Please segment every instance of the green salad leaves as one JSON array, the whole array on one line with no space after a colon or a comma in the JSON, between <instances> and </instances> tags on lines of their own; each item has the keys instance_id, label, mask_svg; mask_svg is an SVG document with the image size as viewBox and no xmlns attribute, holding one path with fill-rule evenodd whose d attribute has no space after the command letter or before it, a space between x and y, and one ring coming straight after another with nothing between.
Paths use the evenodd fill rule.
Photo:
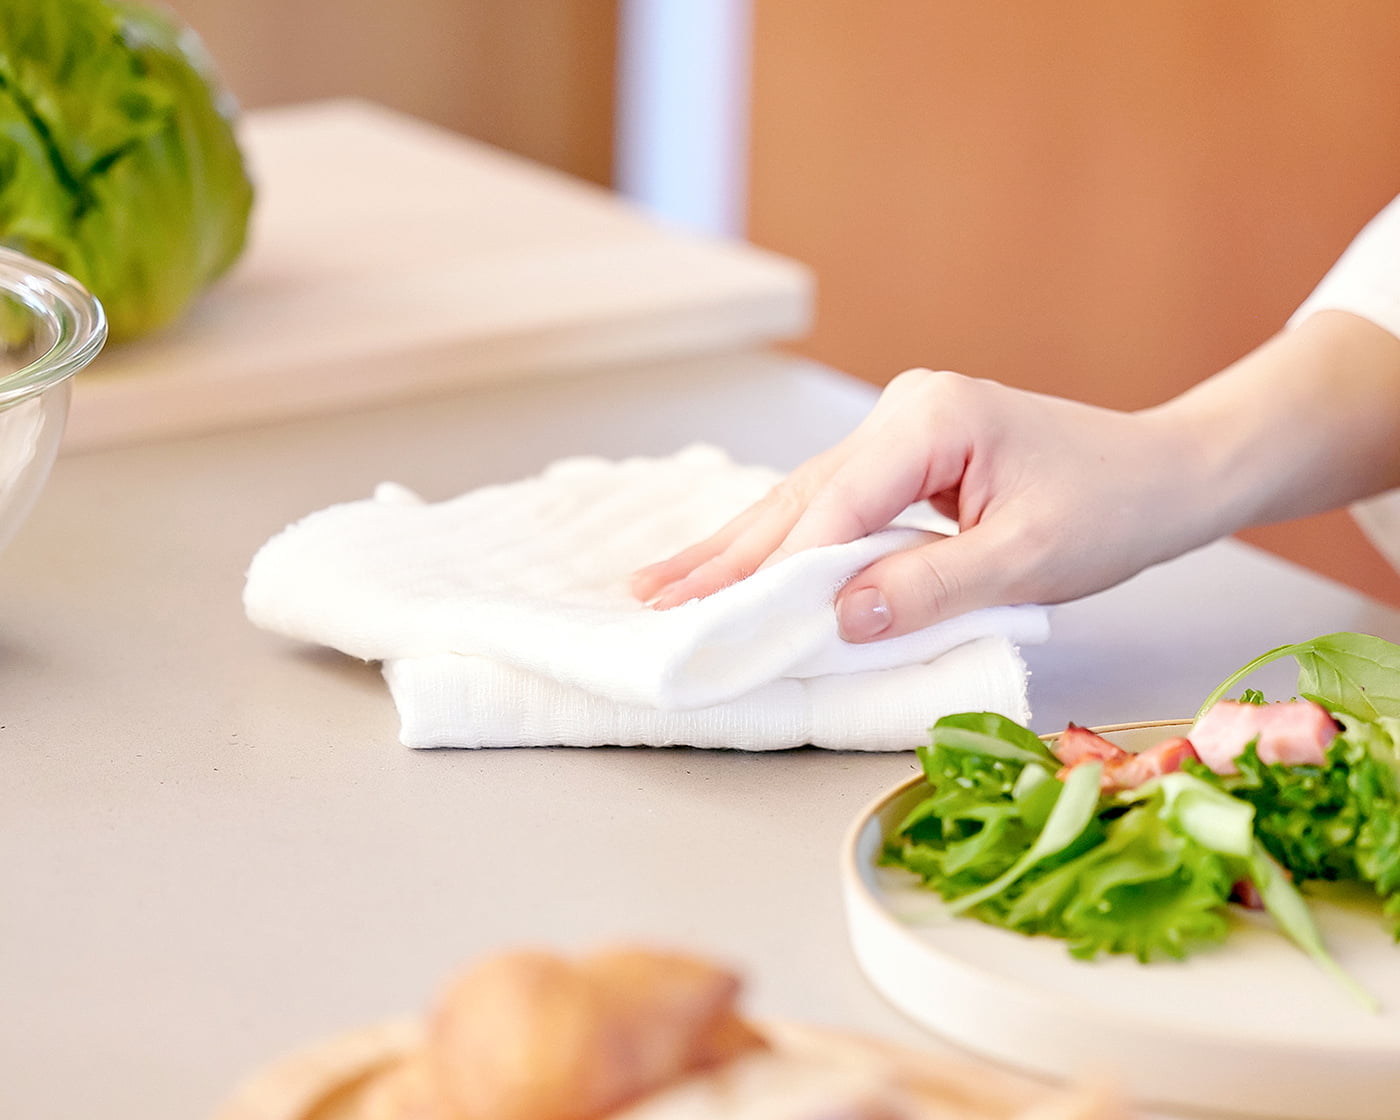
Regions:
<instances>
[{"instance_id":1,"label":"green salad leaves","mask_svg":"<svg viewBox=\"0 0 1400 1120\"><path fill-rule=\"evenodd\" d=\"M1322 705L1341 723L1341 732L1328 749L1325 766L1263 764L1252 746L1235 762L1240 774L1221 777L1195 766L1223 789L1254 807L1260 843L1298 880L1358 880L1375 890L1400 939L1400 646L1369 635L1337 633L1273 650L1238 670L1211 694L1206 707L1263 664L1290 655L1299 663L1298 695Z\"/></svg>"},{"instance_id":2,"label":"green salad leaves","mask_svg":"<svg viewBox=\"0 0 1400 1120\"><path fill-rule=\"evenodd\" d=\"M1143 961L1183 957L1229 936L1231 900L1242 892L1254 895L1280 931L1370 1007L1375 1005L1335 964L1316 929L1303 893L1309 880L1354 880L1374 890L1396 935L1400 938L1400 647L1367 635L1335 634L1272 651L1230 676L1209 698L1207 708L1259 666L1290 655L1300 664L1298 693L1332 712L1342 727L1321 765L1265 763L1252 742L1235 762L1237 774L1218 775L1194 758L1131 789L1100 789L1101 763L1086 760L1067 768L1031 731L993 713L968 713L940 719L919 754L927 783L925 793L887 840L882 862L906 868L945 899L949 909L1020 933L1060 937L1077 958L1125 952ZM1241 699L1261 704L1264 697L1250 690Z\"/></svg>"},{"instance_id":3,"label":"green salad leaves","mask_svg":"<svg viewBox=\"0 0 1400 1120\"><path fill-rule=\"evenodd\" d=\"M161 8L115 0L8 0L0 6L0 243L56 265L82 281L104 304L113 339L131 338L174 321L193 297L231 265L243 249L253 193L232 128L233 107L194 35Z\"/></svg>"},{"instance_id":4,"label":"green salad leaves","mask_svg":"<svg viewBox=\"0 0 1400 1120\"><path fill-rule=\"evenodd\" d=\"M1225 679L1207 698L1200 708L1202 713L1227 694L1231 688L1268 663L1292 656L1300 668L1296 695L1318 703L1335 714L1352 716L1361 720L1374 721L1384 717L1400 718L1400 646L1370 635L1342 632L1319 637L1305 642L1278 647L1252 660Z\"/></svg>"}]
</instances>

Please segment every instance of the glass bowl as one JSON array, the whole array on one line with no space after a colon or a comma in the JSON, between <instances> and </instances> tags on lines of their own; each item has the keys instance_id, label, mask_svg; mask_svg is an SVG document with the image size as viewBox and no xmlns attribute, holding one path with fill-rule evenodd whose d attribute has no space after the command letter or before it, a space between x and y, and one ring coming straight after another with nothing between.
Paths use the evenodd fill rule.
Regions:
<instances>
[{"instance_id":1,"label":"glass bowl","mask_svg":"<svg viewBox=\"0 0 1400 1120\"><path fill-rule=\"evenodd\" d=\"M68 412L72 376L91 362L102 348L108 332L100 303L73 279L56 268L0 246L0 548L7 544L31 509L49 475L62 436Z\"/></svg>"}]
</instances>

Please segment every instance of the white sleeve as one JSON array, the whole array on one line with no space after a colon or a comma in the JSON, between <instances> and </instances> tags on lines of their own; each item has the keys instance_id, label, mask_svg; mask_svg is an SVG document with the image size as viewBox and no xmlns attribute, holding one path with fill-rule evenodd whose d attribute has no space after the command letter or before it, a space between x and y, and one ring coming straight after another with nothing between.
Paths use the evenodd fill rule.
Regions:
<instances>
[{"instance_id":1,"label":"white sleeve","mask_svg":"<svg viewBox=\"0 0 1400 1120\"><path fill-rule=\"evenodd\" d=\"M1289 326L1295 326L1313 312L1321 310L1343 310L1364 317L1400 338L1400 197L1397 197L1363 229L1320 283L1289 320Z\"/></svg>"},{"instance_id":2,"label":"white sleeve","mask_svg":"<svg viewBox=\"0 0 1400 1120\"><path fill-rule=\"evenodd\" d=\"M1289 326L1295 326L1313 312L1321 310L1342 310L1364 317L1400 338L1400 197L1396 198L1362 230L1325 277L1289 320ZM1352 505L1349 511L1374 545L1396 569L1400 569L1400 490L1394 490Z\"/></svg>"}]
</instances>

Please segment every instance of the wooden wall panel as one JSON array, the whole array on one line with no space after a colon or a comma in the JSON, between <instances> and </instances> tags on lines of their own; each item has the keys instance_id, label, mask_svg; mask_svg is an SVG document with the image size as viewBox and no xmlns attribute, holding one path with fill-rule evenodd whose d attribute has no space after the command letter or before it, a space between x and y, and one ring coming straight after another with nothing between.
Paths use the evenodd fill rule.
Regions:
<instances>
[{"instance_id":1,"label":"wooden wall panel","mask_svg":"<svg viewBox=\"0 0 1400 1120\"><path fill-rule=\"evenodd\" d=\"M171 4L201 35L243 105L254 107L329 96L354 95L375 100L597 182L611 181L617 0L171 0Z\"/></svg>"},{"instance_id":2,"label":"wooden wall panel","mask_svg":"<svg viewBox=\"0 0 1400 1120\"><path fill-rule=\"evenodd\" d=\"M755 241L809 262L819 274L819 321L804 351L880 384L906 366L931 364L1117 407L1136 407L1163 399L1221 367L1275 331L1365 220L1400 190L1400 7L1391 0L1354 0L1333 4L1195 0L960 3L956 0L756 0L750 230ZM1398 603L1400 582L1343 514L1248 533L1249 539Z\"/></svg>"}]
</instances>

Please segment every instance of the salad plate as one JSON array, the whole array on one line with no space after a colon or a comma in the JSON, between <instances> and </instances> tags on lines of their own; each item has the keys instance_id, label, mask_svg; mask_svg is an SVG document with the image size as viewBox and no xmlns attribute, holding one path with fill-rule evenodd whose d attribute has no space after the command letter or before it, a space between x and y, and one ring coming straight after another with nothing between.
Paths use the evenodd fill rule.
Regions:
<instances>
[{"instance_id":1,"label":"salad plate","mask_svg":"<svg viewBox=\"0 0 1400 1120\"><path fill-rule=\"evenodd\" d=\"M1392 939L1374 897L1340 884L1308 884L1308 903L1324 940L1340 966L1379 1002L1369 1010L1271 925L1266 917L1235 908L1225 942L1183 960L1142 964L1128 955L1075 960L1062 941L1043 936L1029 937L967 917L951 917L940 897L904 868L881 866L883 846L907 814L929 791L921 774L876 799L854 821L843 844L841 871L850 938L859 966L876 989L915 1022L976 1053L1029 1072L1060 1078L1096 1073L1112 1077L1144 1104L1283 1120L1396 1120L1400 1115L1400 947ZM1189 731L1190 720L1098 728L1100 735L1134 753Z\"/></svg>"}]
</instances>

